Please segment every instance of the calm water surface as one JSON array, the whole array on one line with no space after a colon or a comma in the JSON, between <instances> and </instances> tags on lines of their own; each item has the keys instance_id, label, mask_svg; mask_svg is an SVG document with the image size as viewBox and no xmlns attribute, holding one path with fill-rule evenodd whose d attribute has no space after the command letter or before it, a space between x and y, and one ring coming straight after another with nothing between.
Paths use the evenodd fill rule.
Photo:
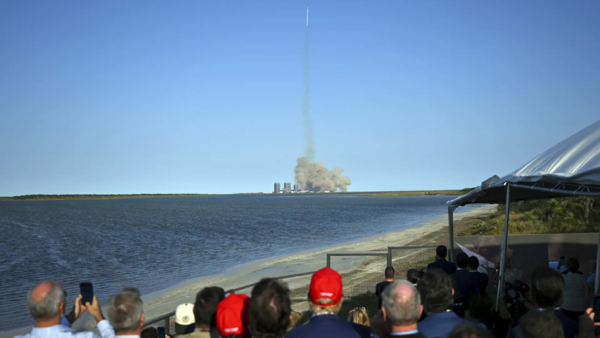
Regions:
<instances>
[{"instance_id":1,"label":"calm water surface","mask_svg":"<svg viewBox=\"0 0 600 338\"><path fill-rule=\"evenodd\" d=\"M26 292L42 280L50 279L60 282L68 292L67 302L69 311L81 281L91 280L102 305L124 286L137 286L143 294L167 288L188 279L212 274L241 263L350 241L412 226L419 222L446 212L445 202L451 198L442 196L404 197L291 196L229 196L63 201L22 201L0 202L0 245L2 249L0 259L0 331L33 324L26 310Z\"/></svg>"}]
</instances>

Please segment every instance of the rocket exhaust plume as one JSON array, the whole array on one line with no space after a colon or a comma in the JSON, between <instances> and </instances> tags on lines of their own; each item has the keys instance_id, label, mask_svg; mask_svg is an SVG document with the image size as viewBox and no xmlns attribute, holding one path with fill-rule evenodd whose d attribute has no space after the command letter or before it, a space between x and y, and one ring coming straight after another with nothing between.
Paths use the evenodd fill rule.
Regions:
<instances>
[{"instance_id":1,"label":"rocket exhaust plume","mask_svg":"<svg viewBox=\"0 0 600 338\"><path fill-rule=\"evenodd\" d=\"M310 84L310 64L309 60L310 42L310 36L308 26L308 6L307 8L306 33L304 51L304 89L303 112L304 137L306 142L305 149L305 156L297 159L297 165L295 169L295 182L301 190L318 191L333 191L340 190L344 192L347 191L347 186L352 184L348 176L342 175L343 169L337 167L330 171L321 162L314 162L314 157L316 149L314 142L311 115Z\"/></svg>"}]
</instances>

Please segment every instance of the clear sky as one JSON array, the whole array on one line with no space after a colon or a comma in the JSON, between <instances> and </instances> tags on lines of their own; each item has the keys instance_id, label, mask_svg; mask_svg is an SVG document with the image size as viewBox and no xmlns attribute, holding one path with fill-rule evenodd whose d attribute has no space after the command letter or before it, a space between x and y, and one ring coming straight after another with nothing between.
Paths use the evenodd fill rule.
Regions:
<instances>
[{"instance_id":1,"label":"clear sky","mask_svg":"<svg viewBox=\"0 0 600 338\"><path fill-rule=\"evenodd\" d=\"M40 193L221 193L271 191L275 182L292 182L296 157L303 156L304 142L302 126L303 64L306 6L310 7L312 111L317 159L330 168L341 166L353 182L349 191L444 189L472 187L494 174L504 175L570 135L600 119L600 0L559 1L403 0L377 1L58 1L5 0L0 2L0 196Z\"/></svg>"}]
</instances>

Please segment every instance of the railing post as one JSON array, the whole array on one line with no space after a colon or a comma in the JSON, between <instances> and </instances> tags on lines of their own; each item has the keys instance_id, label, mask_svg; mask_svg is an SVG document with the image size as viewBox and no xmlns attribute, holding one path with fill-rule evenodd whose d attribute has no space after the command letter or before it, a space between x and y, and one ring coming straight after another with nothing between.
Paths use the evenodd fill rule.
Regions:
<instances>
[{"instance_id":1,"label":"railing post","mask_svg":"<svg viewBox=\"0 0 600 338\"><path fill-rule=\"evenodd\" d=\"M331 264L330 261L330 254L327 254L326 263L326 265L329 269Z\"/></svg>"},{"instance_id":2,"label":"railing post","mask_svg":"<svg viewBox=\"0 0 600 338\"><path fill-rule=\"evenodd\" d=\"M170 327L170 316L164 318L164 322L163 324L165 329L165 333L170 336L171 336Z\"/></svg>"},{"instance_id":3,"label":"railing post","mask_svg":"<svg viewBox=\"0 0 600 338\"><path fill-rule=\"evenodd\" d=\"M451 263L455 261L454 252L454 233L453 214L454 210L453 208L449 206L448 209L449 234L449 241L448 245L449 255L448 259Z\"/></svg>"},{"instance_id":4,"label":"railing post","mask_svg":"<svg viewBox=\"0 0 600 338\"><path fill-rule=\"evenodd\" d=\"M393 264L392 259L392 248L390 247L388 247L387 265L388 267L392 267Z\"/></svg>"},{"instance_id":5,"label":"railing post","mask_svg":"<svg viewBox=\"0 0 600 338\"><path fill-rule=\"evenodd\" d=\"M505 222L504 233L500 264L499 278L497 290L497 294L496 311L498 311L501 297L502 297L504 289L505 271L505 266L507 250L507 241L509 228L510 202L510 184L506 182L506 199Z\"/></svg>"}]
</instances>

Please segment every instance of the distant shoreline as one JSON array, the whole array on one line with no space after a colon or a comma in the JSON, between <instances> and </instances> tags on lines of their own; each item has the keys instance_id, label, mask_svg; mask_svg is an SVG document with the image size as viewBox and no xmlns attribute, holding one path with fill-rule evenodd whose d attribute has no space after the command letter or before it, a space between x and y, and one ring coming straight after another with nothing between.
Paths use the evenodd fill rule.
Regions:
<instances>
[{"instance_id":1,"label":"distant shoreline","mask_svg":"<svg viewBox=\"0 0 600 338\"><path fill-rule=\"evenodd\" d=\"M64 194L60 195L48 194L24 195L7 197L0 197L0 201L29 201L52 200L83 200L106 199L121 199L142 198L165 197L183 197L214 196L237 195L265 195L269 196L274 194L264 193L249 193L227 194L193 194L188 194ZM322 193L303 193L300 195L312 195L316 194L320 195L343 196L385 197L408 196L442 196L463 195L472 190L472 187L460 190L432 190L410 191L391 191L369 192L344 192ZM280 194L289 196L294 194Z\"/></svg>"}]
</instances>

